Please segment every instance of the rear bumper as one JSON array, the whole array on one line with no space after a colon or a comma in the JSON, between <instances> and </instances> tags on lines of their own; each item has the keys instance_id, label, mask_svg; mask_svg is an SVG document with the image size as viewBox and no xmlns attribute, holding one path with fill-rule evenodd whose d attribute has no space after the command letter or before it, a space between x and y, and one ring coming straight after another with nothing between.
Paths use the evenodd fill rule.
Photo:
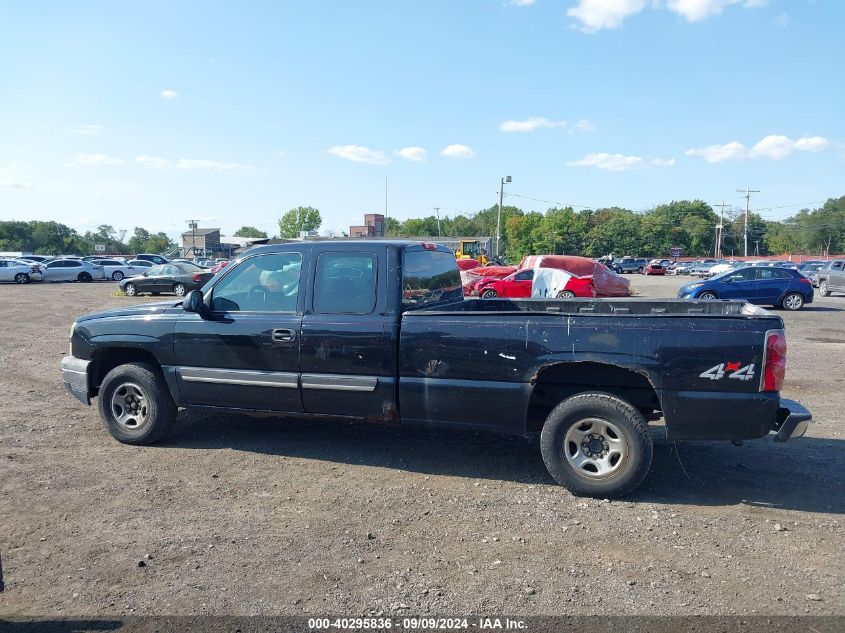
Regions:
<instances>
[{"instance_id":1,"label":"rear bumper","mask_svg":"<svg viewBox=\"0 0 845 633\"><path fill-rule=\"evenodd\" d=\"M88 372L88 368L91 362L86 360L79 359L73 356L64 356L61 362L62 379L64 384L68 391L84 404L89 405L90 403Z\"/></svg>"},{"instance_id":2,"label":"rear bumper","mask_svg":"<svg viewBox=\"0 0 845 633\"><path fill-rule=\"evenodd\" d=\"M812 415L807 409L797 402L787 399L781 399L776 419L773 430L777 431L775 441L784 442L790 439L802 437L805 433L812 419Z\"/></svg>"}]
</instances>

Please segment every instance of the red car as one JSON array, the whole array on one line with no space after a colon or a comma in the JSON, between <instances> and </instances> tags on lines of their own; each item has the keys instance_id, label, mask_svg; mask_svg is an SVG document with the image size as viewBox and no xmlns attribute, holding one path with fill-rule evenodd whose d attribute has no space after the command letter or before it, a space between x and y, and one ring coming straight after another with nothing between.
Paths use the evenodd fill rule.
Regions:
<instances>
[{"instance_id":1,"label":"red car","mask_svg":"<svg viewBox=\"0 0 845 633\"><path fill-rule=\"evenodd\" d=\"M483 278L477 285L475 291L481 298L531 298L535 268L518 270L502 279L492 278ZM579 277L571 275L564 288L558 292L557 298L565 298L582 297L593 298L597 295L591 279Z\"/></svg>"},{"instance_id":2,"label":"red car","mask_svg":"<svg viewBox=\"0 0 845 633\"><path fill-rule=\"evenodd\" d=\"M214 275L220 271L228 265L229 261L228 260L219 263L212 268L211 271Z\"/></svg>"},{"instance_id":3,"label":"red car","mask_svg":"<svg viewBox=\"0 0 845 633\"><path fill-rule=\"evenodd\" d=\"M644 275L666 275L666 270L661 261L659 260L651 260L648 264L644 271Z\"/></svg>"}]
</instances>

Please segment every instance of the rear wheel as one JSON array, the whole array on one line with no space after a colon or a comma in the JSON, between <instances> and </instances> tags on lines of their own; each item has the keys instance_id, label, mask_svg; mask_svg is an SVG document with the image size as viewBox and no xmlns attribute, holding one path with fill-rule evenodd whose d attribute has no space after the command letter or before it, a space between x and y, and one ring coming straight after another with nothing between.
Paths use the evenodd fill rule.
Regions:
<instances>
[{"instance_id":1,"label":"rear wheel","mask_svg":"<svg viewBox=\"0 0 845 633\"><path fill-rule=\"evenodd\" d=\"M573 291L569 290L563 290L557 294L557 298L564 299L571 299L576 297L576 295Z\"/></svg>"},{"instance_id":2,"label":"rear wheel","mask_svg":"<svg viewBox=\"0 0 845 633\"><path fill-rule=\"evenodd\" d=\"M181 297L185 295L187 291L185 285L181 283L176 283L173 288L173 291L176 295Z\"/></svg>"},{"instance_id":3,"label":"rear wheel","mask_svg":"<svg viewBox=\"0 0 845 633\"><path fill-rule=\"evenodd\" d=\"M629 403L611 394L596 392L578 394L569 398L557 406L547 418L541 434L541 453L548 472L556 481L576 495L603 497L618 497L626 495L636 488L646 476L652 460L652 442L647 430L647 422L640 412Z\"/></svg>"},{"instance_id":4,"label":"rear wheel","mask_svg":"<svg viewBox=\"0 0 845 633\"><path fill-rule=\"evenodd\" d=\"M134 296L138 294L136 286L134 283L127 283L124 288L124 292L129 296Z\"/></svg>"},{"instance_id":5,"label":"rear wheel","mask_svg":"<svg viewBox=\"0 0 845 633\"><path fill-rule=\"evenodd\" d=\"M711 291L707 291L699 295L698 299L705 300L714 300L718 299L718 296L713 292Z\"/></svg>"},{"instance_id":6,"label":"rear wheel","mask_svg":"<svg viewBox=\"0 0 845 633\"><path fill-rule=\"evenodd\" d=\"M142 363L131 363L119 366L109 372L105 377L99 391L98 406L103 423L108 432L118 441L130 444L150 444L160 440L171 430L176 418L177 408L168 390L163 377L158 369L150 365Z\"/></svg>"},{"instance_id":7,"label":"rear wheel","mask_svg":"<svg viewBox=\"0 0 845 633\"><path fill-rule=\"evenodd\" d=\"M15 283L20 284L28 284L30 281L30 276L26 273L17 273L14 278Z\"/></svg>"},{"instance_id":8,"label":"rear wheel","mask_svg":"<svg viewBox=\"0 0 845 633\"><path fill-rule=\"evenodd\" d=\"M120 281L124 278L124 274L120 271L115 271L112 275L112 279L115 281Z\"/></svg>"},{"instance_id":9,"label":"rear wheel","mask_svg":"<svg viewBox=\"0 0 845 633\"><path fill-rule=\"evenodd\" d=\"M818 286L820 296L826 297L830 295L831 294L828 287L827 281L821 281Z\"/></svg>"},{"instance_id":10,"label":"rear wheel","mask_svg":"<svg viewBox=\"0 0 845 633\"><path fill-rule=\"evenodd\" d=\"M799 292L791 292L784 297L781 303L782 307L790 311L799 311L804 305L804 298Z\"/></svg>"},{"instance_id":11,"label":"rear wheel","mask_svg":"<svg viewBox=\"0 0 845 633\"><path fill-rule=\"evenodd\" d=\"M496 291L491 289L487 289L489 290L484 290L481 295L481 298L490 299L498 298L498 295Z\"/></svg>"},{"instance_id":12,"label":"rear wheel","mask_svg":"<svg viewBox=\"0 0 845 633\"><path fill-rule=\"evenodd\" d=\"M86 283L92 281L92 277L90 273L84 272L78 274L78 281Z\"/></svg>"},{"instance_id":13,"label":"rear wheel","mask_svg":"<svg viewBox=\"0 0 845 633\"><path fill-rule=\"evenodd\" d=\"M642 267L638 267L637 271L640 275L641 274L644 272L644 268Z\"/></svg>"}]
</instances>

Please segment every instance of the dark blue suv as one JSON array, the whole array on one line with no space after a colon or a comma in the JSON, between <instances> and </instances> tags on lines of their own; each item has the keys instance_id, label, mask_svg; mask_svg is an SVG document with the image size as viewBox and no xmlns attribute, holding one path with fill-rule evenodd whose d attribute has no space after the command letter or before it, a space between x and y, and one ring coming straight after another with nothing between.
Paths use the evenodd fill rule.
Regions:
<instances>
[{"instance_id":1,"label":"dark blue suv","mask_svg":"<svg viewBox=\"0 0 845 633\"><path fill-rule=\"evenodd\" d=\"M814 293L811 281L794 269L779 267L746 267L726 272L705 281L688 284L679 289L678 294L679 298L702 299L727 299L744 300L756 304L779 306L792 311L800 310L804 305L812 302Z\"/></svg>"}]
</instances>

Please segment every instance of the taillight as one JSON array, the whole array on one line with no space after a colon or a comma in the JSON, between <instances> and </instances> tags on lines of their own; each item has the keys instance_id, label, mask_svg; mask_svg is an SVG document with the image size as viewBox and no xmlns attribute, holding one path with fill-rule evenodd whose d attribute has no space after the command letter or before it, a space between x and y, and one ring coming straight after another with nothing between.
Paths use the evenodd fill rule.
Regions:
<instances>
[{"instance_id":1,"label":"taillight","mask_svg":"<svg viewBox=\"0 0 845 633\"><path fill-rule=\"evenodd\" d=\"M196 282L200 282L201 280L201 276L199 273L195 273L193 276L193 281Z\"/></svg>"},{"instance_id":2,"label":"taillight","mask_svg":"<svg viewBox=\"0 0 845 633\"><path fill-rule=\"evenodd\" d=\"M785 336L783 331L769 331L766 335L766 344L764 362L763 381L762 390L767 391L776 392L781 390L785 375L787 365L786 361L787 345Z\"/></svg>"},{"instance_id":3,"label":"taillight","mask_svg":"<svg viewBox=\"0 0 845 633\"><path fill-rule=\"evenodd\" d=\"M799 282L812 285L812 284L811 280L805 277L803 277L799 279Z\"/></svg>"}]
</instances>

